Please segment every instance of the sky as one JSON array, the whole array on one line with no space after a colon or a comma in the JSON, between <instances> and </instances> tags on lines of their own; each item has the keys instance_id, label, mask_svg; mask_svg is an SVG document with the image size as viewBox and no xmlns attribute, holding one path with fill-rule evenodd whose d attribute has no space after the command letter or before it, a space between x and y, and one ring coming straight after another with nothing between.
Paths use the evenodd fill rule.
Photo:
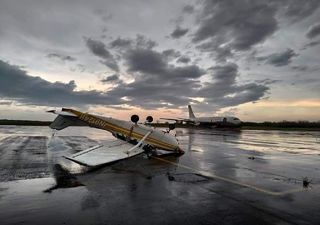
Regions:
<instances>
[{"instance_id":1,"label":"sky","mask_svg":"<svg viewBox=\"0 0 320 225\"><path fill-rule=\"evenodd\" d=\"M187 117L187 104L192 104L196 116L208 116L219 115L236 116L245 121L320 120L320 65L319 61L320 39L320 1L316 0L174 0L151 1L143 0L54 0L0 0L0 118L15 119L50 120L54 117L44 112L47 110L68 107L92 113L128 120L132 114L138 114L141 118L151 115L157 120L161 117Z\"/></svg>"}]
</instances>

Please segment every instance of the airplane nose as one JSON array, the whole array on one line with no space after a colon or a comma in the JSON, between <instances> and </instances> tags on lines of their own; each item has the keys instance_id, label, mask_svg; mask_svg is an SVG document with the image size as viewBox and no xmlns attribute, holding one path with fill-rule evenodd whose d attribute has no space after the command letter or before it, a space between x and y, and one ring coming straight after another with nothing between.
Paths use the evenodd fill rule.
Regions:
<instances>
[{"instance_id":1,"label":"airplane nose","mask_svg":"<svg viewBox=\"0 0 320 225\"><path fill-rule=\"evenodd\" d=\"M182 155L183 154L186 152L183 150L178 146L177 151L177 153Z\"/></svg>"}]
</instances>

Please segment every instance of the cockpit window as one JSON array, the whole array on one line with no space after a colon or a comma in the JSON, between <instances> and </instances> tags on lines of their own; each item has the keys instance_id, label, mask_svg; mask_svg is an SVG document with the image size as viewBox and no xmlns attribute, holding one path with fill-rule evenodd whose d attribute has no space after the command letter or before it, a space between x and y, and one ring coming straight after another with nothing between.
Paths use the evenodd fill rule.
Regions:
<instances>
[{"instance_id":1,"label":"cockpit window","mask_svg":"<svg viewBox=\"0 0 320 225\"><path fill-rule=\"evenodd\" d=\"M234 120L238 120L239 122L239 119L238 118L234 118Z\"/></svg>"}]
</instances>

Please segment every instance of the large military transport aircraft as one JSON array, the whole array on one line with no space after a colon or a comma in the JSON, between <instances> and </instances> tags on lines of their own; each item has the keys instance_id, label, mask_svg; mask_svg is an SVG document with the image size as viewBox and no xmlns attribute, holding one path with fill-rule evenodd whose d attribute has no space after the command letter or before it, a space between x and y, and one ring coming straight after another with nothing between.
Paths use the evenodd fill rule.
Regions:
<instances>
[{"instance_id":1,"label":"large military transport aircraft","mask_svg":"<svg viewBox=\"0 0 320 225\"><path fill-rule=\"evenodd\" d=\"M218 128L235 127L239 127L241 126L241 122L238 118L234 117L196 117L193 112L191 105L188 105L189 114L189 118L176 118L178 119L172 118L161 118L159 119L175 121L178 123L182 123L191 124L197 126L215 127Z\"/></svg>"}]
</instances>

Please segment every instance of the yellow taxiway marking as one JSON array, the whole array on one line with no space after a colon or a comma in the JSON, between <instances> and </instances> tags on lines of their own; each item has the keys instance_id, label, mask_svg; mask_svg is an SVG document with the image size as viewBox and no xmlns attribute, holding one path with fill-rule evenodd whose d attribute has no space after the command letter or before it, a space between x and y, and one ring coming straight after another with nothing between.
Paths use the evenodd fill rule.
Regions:
<instances>
[{"instance_id":1,"label":"yellow taxiway marking","mask_svg":"<svg viewBox=\"0 0 320 225\"><path fill-rule=\"evenodd\" d=\"M236 180L230 178L224 177L210 173L210 174L199 170L185 165L176 163L162 158L152 156L152 158L174 165L178 167L184 168L189 170L197 172L197 173L206 177L208 177L220 180L230 183L240 186L252 189L256 191L275 196L282 196L288 194L304 191L307 189L305 188L299 188L285 191L279 192L268 190L252 185L240 182Z\"/></svg>"}]
</instances>

